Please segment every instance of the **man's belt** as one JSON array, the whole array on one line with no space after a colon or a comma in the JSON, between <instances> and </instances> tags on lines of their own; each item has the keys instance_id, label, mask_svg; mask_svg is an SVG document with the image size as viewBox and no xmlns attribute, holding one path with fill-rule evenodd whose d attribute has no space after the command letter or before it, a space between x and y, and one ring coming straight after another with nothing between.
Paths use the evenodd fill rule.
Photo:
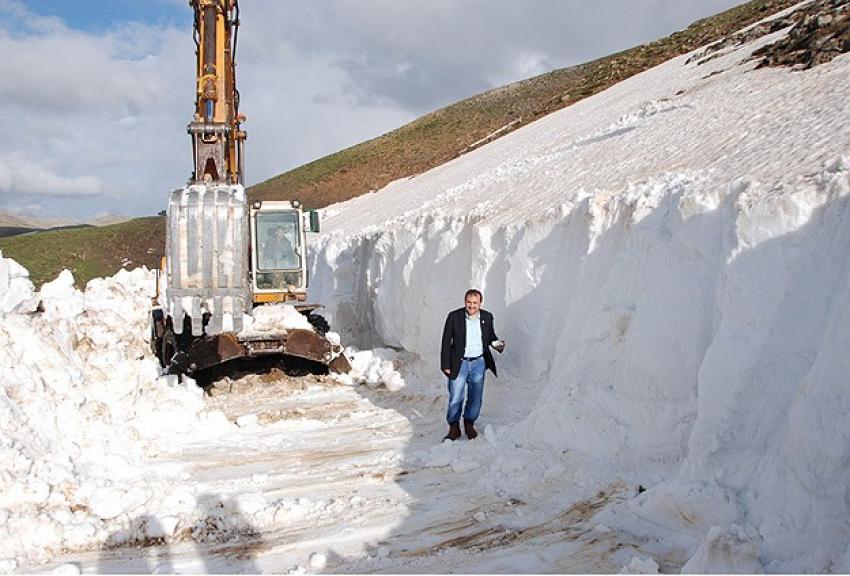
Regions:
<instances>
[{"instance_id":1,"label":"man's belt","mask_svg":"<svg viewBox=\"0 0 850 576\"><path fill-rule=\"evenodd\" d=\"M471 357L463 357L462 359L466 361L471 361L476 360L482 357L484 355L482 354L477 356Z\"/></svg>"}]
</instances>

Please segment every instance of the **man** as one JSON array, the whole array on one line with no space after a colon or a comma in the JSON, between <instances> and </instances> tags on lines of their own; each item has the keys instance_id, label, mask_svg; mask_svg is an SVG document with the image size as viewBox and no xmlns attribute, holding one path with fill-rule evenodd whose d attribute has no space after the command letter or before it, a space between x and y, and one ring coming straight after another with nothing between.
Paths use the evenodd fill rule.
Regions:
<instances>
[{"instance_id":1,"label":"man","mask_svg":"<svg viewBox=\"0 0 850 576\"><path fill-rule=\"evenodd\" d=\"M489 368L496 377L496 366L489 348L491 346L501 353L506 345L496 336L492 314L480 308L483 298L481 292L475 289L469 289L465 294L463 307L449 313L446 320L442 338L441 357L441 369L448 378L448 390L449 396L447 414L449 433L443 438L453 441L461 436L460 419L463 414L465 433L470 440L478 436L473 424L479 416L482 402L485 371ZM464 408L464 396L468 389L467 403Z\"/></svg>"},{"instance_id":2,"label":"man","mask_svg":"<svg viewBox=\"0 0 850 576\"><path fill-rule=\"evenodd\" d=\"M270 231L268 239L263 245L263 262L260 267L264 269L290 269L298 267L296 257L292 243L288 237L286 231L282 225L279 225Z\"/></svg>"}]
</instances>

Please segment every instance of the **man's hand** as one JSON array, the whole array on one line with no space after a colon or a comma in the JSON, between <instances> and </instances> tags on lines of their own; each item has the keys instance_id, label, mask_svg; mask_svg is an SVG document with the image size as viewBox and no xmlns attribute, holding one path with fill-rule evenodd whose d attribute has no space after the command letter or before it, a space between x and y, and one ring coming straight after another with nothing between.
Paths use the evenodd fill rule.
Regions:
<instances>
[{"instance_id":1,"label":"man's hand","mask_svg":"<svg viewBox=\"0 0 850 576\"><path fill-rule=\"evenodd\" d=\"M491 346L500 353L504 352L505 346L505 342L502 340L493 340L495 341L491 342Z\"/></svg>"},{"instance_id":2,"label":"man's hand","mask_svg":"<svg viewBox=\"0 0 850 576\"><path fill-rule=\"evenodd\" d=\"M450 374L450 369L444 369L442 370L448 377Z\"/></svg>"}]
</instances>

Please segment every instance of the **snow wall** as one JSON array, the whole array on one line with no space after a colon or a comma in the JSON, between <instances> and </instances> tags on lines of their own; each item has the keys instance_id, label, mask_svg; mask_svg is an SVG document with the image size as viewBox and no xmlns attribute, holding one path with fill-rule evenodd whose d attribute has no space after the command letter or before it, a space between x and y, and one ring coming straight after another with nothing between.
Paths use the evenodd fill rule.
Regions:
<instances>
[{"instance_id":1,"label":"snow wall","mask_svg":"<svg viewBox=\"0 0 850 576\"><path fill-rule=\"evenodd\" d=\"M850 425L850 205L850 57L845 55L809 71L755 70L747 55L775 35L698 63L680 57L427 173L396 182L381 191L328 208L313 268L313 298L329 304L335 327L367 346L394 345L420 356L440 388L438 343L446 312L460 306L465 289L478 286L510 350L498 360L507 380L532 384L532 404L511 437L557 453L571 450L610 475L651 487L610 521L643 537L658 536L689 551L688 571L850 571Z\"/></svg>"}]
</instances>

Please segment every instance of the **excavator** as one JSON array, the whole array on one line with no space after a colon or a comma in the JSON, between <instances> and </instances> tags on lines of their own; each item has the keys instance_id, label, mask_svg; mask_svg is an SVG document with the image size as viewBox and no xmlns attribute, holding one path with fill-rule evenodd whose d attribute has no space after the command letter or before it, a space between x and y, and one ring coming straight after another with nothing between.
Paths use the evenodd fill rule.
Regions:
<instances>
[{"instance_id":1,"label":"excavator","mask_svg":"<svg viewBox=\"0 0 850 576\"><path fill-rule=\"evenodd\" d=\"M249 201L244 186L245 116L239 111L239 93L236 86L236 53L240 21L239 0L189 0L194 13L194 34L196 61L196 92L194 116L187 127L192 143L194 169L187 185L171 192L166 209L166 243L151 309L151 348L166 373L183 374L201 380L213 370L240 359L313 364L334 372L347 372L351 369L337 337L330 337L327 321L316 312L322 306L306 303L308 279L306 231L319 232L318 212L305 210L298 201ZM263 328L253 321L259 308L265 306Z\"/></svg>"}]
</instances>

